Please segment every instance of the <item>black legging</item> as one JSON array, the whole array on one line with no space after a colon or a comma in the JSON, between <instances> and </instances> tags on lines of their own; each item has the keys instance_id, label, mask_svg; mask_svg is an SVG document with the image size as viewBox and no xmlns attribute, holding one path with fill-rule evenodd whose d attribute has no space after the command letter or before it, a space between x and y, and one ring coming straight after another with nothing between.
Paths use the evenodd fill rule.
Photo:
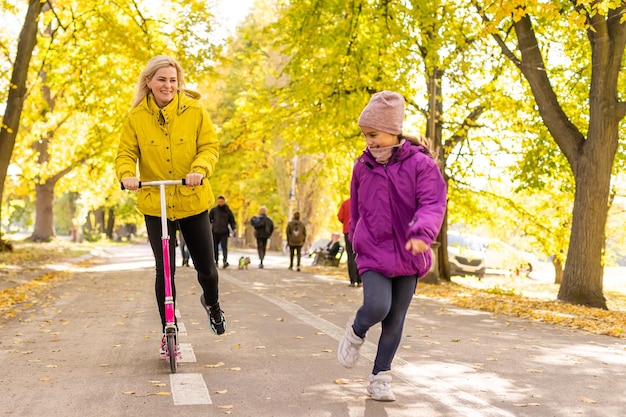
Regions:
<instances>
[{"instance_id":1,"label":"black legging","mask_svg":"<svg viewBox=\"0 0 626 417\"><path fill-rule=\"evenodd\" d=\"M228 240L229 234L228 232L224 233L217 233L213 232L214 257L216 264L219 260L219 247L221 246L224 264L228 263L227 262L228 256Z\"/></svg>"},{"instance_id":2,"label":"black legging","mask_svg":"<svg viewBox=\"0 0 626 417\"><path fill-rule=\"evenodd\" d=\"M218 274L213 255L213 243L208 211L196 215L177 220L181 232L184 238L197 273L197 279L202 288L207 305L211 306L218 302ZM161 218L145 215L145 220L148 236L156 262L155 292L162 324L165 328L165 295L164 272L161 239ZM172 290L172 295L176 300L175 273L176 246L175 242L176 222L168 220L167 225L170 238L169 244Z\"/></svg>"},{"instance_id":3,"label":"black legging","mask_svg":"<svg viewBox=\"0 0 626 417\"><path fill-rule=\"evenodd\" d=\"M301 250L302 246L289 246L290 250L290 268L294 267L293 266L294 254L296 255L297 259L297 266L300 267L301 261Z\"/></svg>"},{"instance_id":4,"label":"black legging","mask_svg":"<svg viewBox=\"0 0 626 417\"><path fill-rule=\"evenodd\" d=\"M350 281L353 284L361 284L362 280L360 274L359 275L351 241L350 241L347 233L344 234L345 244L345 248L347 255L347 262Z\"/></svg>"},{"instance_id":5,"label":"black legging","mask_svg":"<svg viewBox=\"0 0 626 417\"><path fill-rule=\"evenodd\" d=\"M389 278L375 271L367 271L362 275L363 285L363 303L357 312L353 326L354 333L360 337L364 337L369 329L377 323L382 323L382 329L378 343L377 352L372 373L375 375L382 371L390 370L393 359L401 341L405 317L414 295L417 283L417 275L409 276L397 276L393 278Z\"/></svg>"},{"instance_id":6,"label":"black legging","mask_svg":"<svg viewBox=\"0 0 626 417\"><path fill-rule=\"evenodd\" d=\"M257 250L261 265L262 264L265 257L268 238L260 238L256 237L257 245Z\"/></svg>"}]
</instances>

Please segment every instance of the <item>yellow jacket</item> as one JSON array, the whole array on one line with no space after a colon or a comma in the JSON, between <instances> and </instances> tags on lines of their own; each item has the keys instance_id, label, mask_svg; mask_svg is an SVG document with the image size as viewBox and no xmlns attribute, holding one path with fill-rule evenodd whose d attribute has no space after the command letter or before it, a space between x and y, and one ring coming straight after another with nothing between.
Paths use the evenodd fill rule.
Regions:
<instances>
[{"instance_id":1,"label":"yellow jacket","mask_svg":"<svg viewBox=\"0 0 626 417\"><path fill-rule=\"evenodd\" d=\"M122 131L115 163L118 180L129 177L139 177L142 182L158 180L175 180L185 178L189 172L203 173L205 179L201 186L191 187L179 185L166 187L166 197L167 217L171 220L189 217L207 210L215 201L208 179L212 174L218 160L219 144L215 130L207 111L198 101L200 94L188 91L184 93L179 91L170 104L160 110L150 95L140 104L131 110ZM138 207L141 213L160 217L159 187L145 187L138 190Z\"/></svg>"}]
</instances>

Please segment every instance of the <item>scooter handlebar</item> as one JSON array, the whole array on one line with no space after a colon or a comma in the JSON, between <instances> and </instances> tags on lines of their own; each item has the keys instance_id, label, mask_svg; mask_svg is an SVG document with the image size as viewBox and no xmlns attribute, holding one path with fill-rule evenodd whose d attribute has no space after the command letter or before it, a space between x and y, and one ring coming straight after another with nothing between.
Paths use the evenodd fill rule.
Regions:
<instances>
[{"instance_id":1,"label":"scooter handlebar","mask_svg":"<svg viewBox=\"0 0 626 417\"><path fill-rule=\"evenodd\" d=\"M186 185L186 179L183 179L179 180L162 180L143 182L139 181L139 187L137 188L141 188L145 186L149 186L172 185ZM125 190L124 184L120 181L121 190ZM202 185L204 180L205 179L202 179L200 185Z\"/></svg>"}]
</instances>

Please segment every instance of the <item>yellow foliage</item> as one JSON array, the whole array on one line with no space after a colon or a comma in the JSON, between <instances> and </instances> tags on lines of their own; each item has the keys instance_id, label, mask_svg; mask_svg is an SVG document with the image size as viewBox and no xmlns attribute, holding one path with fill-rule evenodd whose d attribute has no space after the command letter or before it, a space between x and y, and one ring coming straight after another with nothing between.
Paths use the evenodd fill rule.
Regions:
<instances>
[{"instance_id":1,"label":"yellow foliage","mask_svg":"<svg viewBox=\"0 0 626 417\"><path fill-rule=\"evenodd\" d=\"M498 315L505 315L540 321L560 326L626 339L626 292L604 291L611 311L563 303L556 300L556 294L558 287L552 284L543 284L528 280L508 280L503 277L499 284L492 287L474 288L470 285L476 281L471 278L463 278L456 282L442 282L438 285L419 283L415 293L423 296L441 299L461 307L492 312ZM347 274L343 268L317 266L306 269L348 280Z\"/></svg>"},{"instance_id":2,"label":"yellow foliage","mask_svg":"<svg viewBox=\"0 0 626 417\"><path fill-rule=\"evenodd\" d=\"M442 298L456 305L467 308L492 312L501 315L508 315L532 320L536 320L561 326L614 337L625 338L626 314L626 294L615 292L607 292L606 296L610 303L616 310L610 311L582 306L573 305L553 300L545 300L546 289L536 284L534 291L524 291L524 295L519 295L514 292L493 291L489 289L472 288L456 283L443 283L438 285L426 284L418 285L417 293L429 297Z\"/></svg>"}]
</instances>

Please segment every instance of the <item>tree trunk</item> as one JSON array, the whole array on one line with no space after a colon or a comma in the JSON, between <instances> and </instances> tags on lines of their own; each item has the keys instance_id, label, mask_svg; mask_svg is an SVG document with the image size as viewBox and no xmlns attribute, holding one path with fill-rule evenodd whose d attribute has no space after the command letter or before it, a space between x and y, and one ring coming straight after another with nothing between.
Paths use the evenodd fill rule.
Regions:
<instances>
[{"instance_id":1,"label":"tree trunk","mask_svg":"<svg viewBox=\"0 0 626 417\"><path fill-rule=\"evenodd\" d=\"M442 135L442 129L441 116L443 112L443 104L441 98L443 94L442 87L443 70L434 67L432 74L428 77L429 83L428 87L429 97L429 114L426 135L431 141L431 151L447 183L448 182L445 173L445 159ZM448 226L447 221L448 219L446 211L440 232L437 238L439 245L437 256L438 274L439 279L450 282L451 278L448 254L447 249L447 234Z\"/></svg>"},{"instance_id":2,"label":"tree trunk","mask_svg":"<svg viewBox=\"0 0 626 417\"><path fill-rule=\"evenodd\" d=\"M104 207L100 207L93 211L94 221L94 231L98 233L98 234L102 234L104 231L105 218L105 214Z\"/></svg>"},{"instance_id":3,"label":"tree trunk","mask_svg":"<svg viewBox=\"0 0 626 417\"><path fill-rule=\"evenodd\" d=\"M114 209L109 207L108 212L106 228L105 232L108 239L113 239L113 236L115 224Z\"/></svg>"},{"instance_id":4,"label":"tree trunk","mask_svg":"<svg viewBox=\"0 0 626 417\"><path fill-rule=\"evenodd\" d=\"M30 238L32 240L37 242L48 241L52 240L55 236L54 225L53 205L54 203L54 188L56 181L47 181L41 184L36 184L35 188L36 194L36 215L34 231Z\"/></svg>"},{"instance_id":5,"label":"tree trunk","mask_svg":"<svg viewBox=\"0 0 626 417\"><path fill-rule=\"evenodd\" d=\"M609 136L600 141L600 138L592 139L581 149L574 174L576 182L576 189L573 212L571 237L561 285L558 296L559 301L607 309L606 300L603 294L603 263L601 262L605 238L605 227L607 219L612 165L617 145L617 138L613 139L612 131L617 132L617 123L613 126L597 123L590 125L590 136L594 134L591 129L601 129L605 132L595 134ZM598 115L595 120L607 117Z\"/></svg>"},{"instance_id":6,"label":"tree trunk","mask_svg":"<svg viewBox=\"0 0 626 417\"><path fill-rule=\"evenodd\" d=\"M562 283L563 277L563 266L561 262L556 255L553 258L552 262L554 267L555 273L555 279L554 283L558 285Z\"/></svg>"},{"instance_id":7,"label":"tree trunk","mask_svg":"<svg viewBox=\"0 0 626 417\"><path fill-rule=\"evenodd\" d=\"M590 26L586 31L590 41L592 70L589 97L589 124L586 138L578 127L573 124L561 106L550 82L533 28L530 16L526 15L513 22L523 60L518 60L501 40L497 39L508 57L518 66L529 83L543 121L571 166L576 185L570 241L558 299L570 303L607 309L606 300L603 295L603 271L602 254L604 246L604 233L608 211L610 180L618 143L619 121L626 115L625 104L618 101L617 87L626 40L626 24L620 19L626 9L626 4L609 10L607 16L597 13L586 16Z\"/></svg>"},{"instance_id":8,"label":"tree trunk","mask_svg":"<svg viewBox=\"0 0 626 417\"><path fill-rule=\"evenodd\" d=\"M26 87L29 66L33 50L37 40L38 19L44 3L39 0L30 0L27 12L19 38L17 52L10 83L5 112L0 129L0 202L3 202L3 192L6 175L14 147L20 119L27 92ZM2 204L0 204L0 221L2 217L1 212Z\"/></svg>"}]
</instances>

